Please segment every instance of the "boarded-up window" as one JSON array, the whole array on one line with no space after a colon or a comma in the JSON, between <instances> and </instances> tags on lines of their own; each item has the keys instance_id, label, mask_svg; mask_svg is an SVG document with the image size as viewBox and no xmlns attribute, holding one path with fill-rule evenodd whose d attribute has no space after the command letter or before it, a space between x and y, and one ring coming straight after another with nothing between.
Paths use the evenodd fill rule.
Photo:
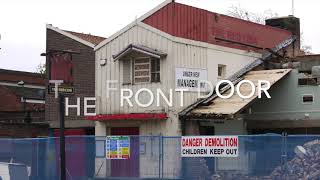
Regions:
<instances>
[{"instance_id":1,"label":"boarded-up window","mask_svg":"<svg viewBox=\"0 0 320 180\"><path fill-rule=\"evenodd\" d=\"M131 79L131 68L132 70L131 66L132 62L130 59L126 59L122 61L123 63L123 84L131 84L132 80Z\"/></svg>"},{"instance_id":2,"label":"boarded-up window","mask_svg":"<svg viewBox=\"0 0 320 180\"><path fill-rule=\"evenodd\" d=\"M160 82L160 59L154 58L151 61L151 82Z\"/></svg>"},{"instance_id":3,"label":"boarded-up window","mask_svg":"<svg viewBox=\"0 0 320 180\"><path fill-rule=\"evenodd\" d=\"M221 79L225 79L226 73L226 65L218 64L218 78Z\"/></svg>"},{"instance_id":4,"label":"boarded-up window","mask_svg":"<svg viewBox=\"0 0 320 180\"><path fill-rule=\"evenodd\" d=\"M313 95L303 95L302 99L303 101L303 103L313 103L314 99Z\"/></svg>"},{"instance_id":5,"label":"boarded-up window","mask_svg":"<svg viewBox=\"0 0 320 180\"><path fill-rule=\"evenodd\" d=\"M140 58L138 59L134 59L134 71L133 75L134 83L141 83L150 82L150 69L151 65L150 62L150 58Z\"/></svg>"},{"instance_id":6,"label":"boarded-up window","mask_svg":"<svg viewBox=\"0 0 320 180\"><path fill-rule=\"evenodd\" d=\"M153 82L160 82L160 59L155 58L151 58L147 57L149 58L138 58L130 60L123 60L123 84L127 84L136 83L134 84Z\"/></svg>"},{"instance_id":7,"label":"boarded-up window","mask_svg":"<svg viewBox=\"0 0 320 180\"><path fill-rule=\"evenodd\" d=\"M303 85L314 86L318 85L317 78L301 78L299 79L298 80L298 85Z\"/></svg>"},{"instance_id":8,"label":"boarded-up window","mask_svg":"<svg viewBox=\"0 0 320 180\"><path fill-rule=\"evenodd\" d=\"M62 54L58 53L60 54L54 54L50 55L50 66L49 64L50 70L50 79L53 80L63 80L63 83L66 84L72 84L74 80L73 75L73 67L72 58L70 54L68 53Z\"/></svg>"}]
</instances>

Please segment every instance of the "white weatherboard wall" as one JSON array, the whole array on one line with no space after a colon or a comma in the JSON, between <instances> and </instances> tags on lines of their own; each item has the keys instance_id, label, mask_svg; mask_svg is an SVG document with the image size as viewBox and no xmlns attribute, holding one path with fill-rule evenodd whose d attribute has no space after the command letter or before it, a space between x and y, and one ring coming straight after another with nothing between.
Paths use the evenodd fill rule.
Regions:
<instances>
[{"instance_id":1,"label":"white weatherboard wall","mask_svg":"<svg viewBox=\"0 0 320 180\"><path fill-rule=\"evenodd\" d=\"M178 42L180 38L175 38L162 32L157 31L148 26L141 26L137 24L107 44L96 51L96 86L97 108L97 114L139 113L158 112L165 112L174 118L183 107L180 106L180 93L174 93L174 103L173 107L169 107L162 101L161 107L156 107L156 102L151 106L147 108L138 107L133 100L134 107L130 107L126 102L124 107L120 107L120 88L130 88L135 92L141 88L147 88L151 90L156 94L156 89L159 88L168 95L170 87L174 92L175 86L175 68L190 68L207 69L208 75L208 80L214 83L217 82L217 74L218 64L222 64L226 65L227 75L228 76L254 60L261 55L246 51L223 47L199 42L197 46L195 41L187 40L184 43ZM161 60L161 65L160 69L161 79L161 83L153 83L130 85L122 85L122 60L114 61L112 56L118 53L130 44L140 44L167 53L167 57ZM111 92L109 98L107 98L105 89L107 80L117 80L119 83L111 87L117 88L119 90ZM197 93L193 92L185 93L184 100L184 108L197 100ZM178 122L174 122L164 129L163 135L179 135L176 124ZM143 102L149 99L149 95L143 96L139 99ZM105 59L107 62L105 66L100 66L100 60ZM142 134L149 135L149 132L141 132ZM206 48L203 44L207 44Z\"/></svg>"},{"instance_id":2,"label":"white weatherboard wall","mask_svg":"<svg viewBox=\"0 0 320 180\"><path fill-rule=\"evenodd\" d=\"M208 73L209 81L213 82L215 84L217 83L218 77L217 71L218 67L218 64L226 65L226 78L227 78L236 72L247 64L254 61L258 56L248 52L239 50L234 50L230 52L221 51L217 50L208 50L207 56L208 66Z\"/></svg>"},{"instance_id":3,"label":"white weatherboard wall","mask_svg":"<svg viewBox=\"0 0 320 180\"><path fill-rule=\"evenodd\" d=\"M189 105L197 100L197 92L189 92L184 94L184 107L180 107L180 93L175 93L175 68L190 68L207 69L208 75L208 80L214 83L217 81L217 74L218 64L226 64L227 76L238 70L258 57L260 57L260 54L229 48L214 45L175 37L162 32L144 24L138 23L100 48L96 52L96 102L97 106L96 110L97 114L155 113L160 112L166 112L169 118L166 120L127 121L123 120L96 123L96 136L107 136L107 128L114 127L139 127L140 131L140 135L157 135L172 136L181 135L181 129L178 114L183 108ZM140 44L167 53L166 57L160 61L160 70L161 82L135 85L122 85L122 60L114 61L112 56L118 53L130 44ZM148 88L155 94L158 87L168 96L169 88L173 89L173 107L169 107L162 101L161 107L156 107L156 102L151 106L147 108L138 107L133 101L134 107L130 107L125 103L124 107L120 106L120 88L127 88L132 89L134 93L141 88ZM149 161L144 161L144 157L140 157L140 177L151 177L150 172L148 173L147 167L157 166ZM170 163L171 168L167 167L164 174L179 174L180 168L180 160ZM106 95L106 84L107 80L116 80L120 83L110 86L119 90L111 92L109 98ZM177 142L175 147L171 144L172 154L173 158L165 157L168 159L176 159L176 149L181 145ZM100 60L106 60L106 66L100 66ZM140 96L142 102L147 100L148 96ZM97 160L100 164L102 160Z\"/></svg>"}]
</instances>

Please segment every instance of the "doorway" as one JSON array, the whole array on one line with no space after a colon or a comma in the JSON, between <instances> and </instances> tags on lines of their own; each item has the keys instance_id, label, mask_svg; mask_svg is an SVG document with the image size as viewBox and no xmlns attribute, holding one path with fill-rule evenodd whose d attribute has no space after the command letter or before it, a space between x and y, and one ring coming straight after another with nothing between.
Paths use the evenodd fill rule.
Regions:
<instances>
[{"instance_id":1,"label":"doorway","mask_svg":"<svg viewBox=\"0 0 320 180\"><path fill-rule=\"evenodd\" d=\"M214 126L200 126L199 128L199 132L201 136L210 136L215 135L215 130ZM215 171L215 158L213 157L208 157L203 159L205 159L206 160L206 164L208 168L208 169L211 173L212 175Z\"/></svg>"},{"instance_id":2,"label":"doorway","mask_svg":"<svg viewBox=\"0 0 320 180\"><path fill-rule=\"evenodd\" d=\"M111 128L111 135L116 136L131 136L130 139L130 155L129 159L115 159L111 160L111 176L114 177L139 177L139 164L140 166L139 157L139 127L114 127L116 128Z\"/></svg>"}]
</instances>

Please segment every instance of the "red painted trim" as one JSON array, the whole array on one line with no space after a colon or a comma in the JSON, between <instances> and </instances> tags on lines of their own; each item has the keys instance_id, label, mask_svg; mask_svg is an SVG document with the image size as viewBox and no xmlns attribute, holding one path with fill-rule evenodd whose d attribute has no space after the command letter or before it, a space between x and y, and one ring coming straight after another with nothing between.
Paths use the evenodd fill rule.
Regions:
<instances>
[{"instance_id":1,"label":"red painted trim","mask_svg":"<svg viewBox=\"0 0 320 180\"><path fill-rule=\"evenodd\" d=\"M147 119L145 120L154 119L166 119L168 118L166 113L138 113L134 114L107 114L92 116L88 116L87 115L86 120L97 121L116 120L140 120Z\"/></svg>"}]
</instances>

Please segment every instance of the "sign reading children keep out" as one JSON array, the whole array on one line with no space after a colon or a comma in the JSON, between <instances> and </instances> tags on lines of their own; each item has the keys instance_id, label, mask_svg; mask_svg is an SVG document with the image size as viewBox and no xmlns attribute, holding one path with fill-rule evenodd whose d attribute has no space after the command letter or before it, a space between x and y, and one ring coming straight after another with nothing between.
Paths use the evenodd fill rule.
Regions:
<instances>
[{"instance_id":1,"label":"sign reading children keep out","mask_svg":"<svg viewBox=\"0 0 320 180\"><path fill-rule=\"evenodd\" d=\"M238 157L239 152L238 151L239 144L238 137L239 136L183 136L181 139L181 156L184 157Z\"/></svg>"}]
</instances>

